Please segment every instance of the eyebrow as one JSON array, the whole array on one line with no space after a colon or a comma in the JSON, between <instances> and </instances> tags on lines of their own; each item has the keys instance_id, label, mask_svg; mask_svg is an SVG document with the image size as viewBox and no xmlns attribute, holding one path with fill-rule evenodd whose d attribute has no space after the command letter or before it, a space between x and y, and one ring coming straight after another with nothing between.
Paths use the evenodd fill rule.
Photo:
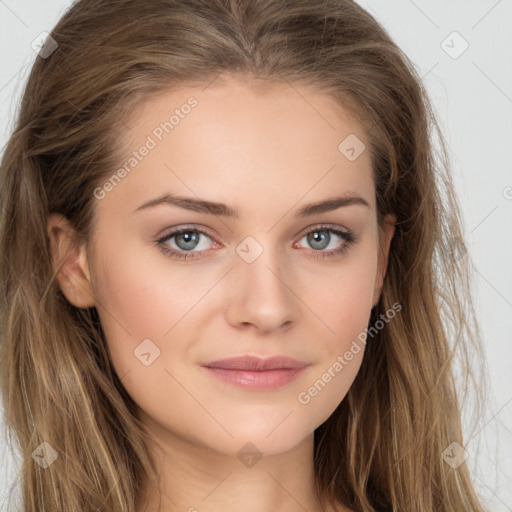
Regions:
<instances>
[{"instance_id":1,"label":"eyebrow","mask_svg":"<svg viewBox=\"0 0 512 512\"><path fill-rule=\"evenodd\" d=\"M185 209L205 214L217 215L235 219L239 218L239 212L223 203L214 202L168 194L164 195L148 201L144 203L135 210L134 213L143 210L162 205L173 205ZM303 217L332 211L342 207L357 205L362 205L368 208L371 208L369 203L363 198L354 194L347 194L342 196L336 197L305 205L298 210L297 216Z\"/></svg>"}]
</instances>

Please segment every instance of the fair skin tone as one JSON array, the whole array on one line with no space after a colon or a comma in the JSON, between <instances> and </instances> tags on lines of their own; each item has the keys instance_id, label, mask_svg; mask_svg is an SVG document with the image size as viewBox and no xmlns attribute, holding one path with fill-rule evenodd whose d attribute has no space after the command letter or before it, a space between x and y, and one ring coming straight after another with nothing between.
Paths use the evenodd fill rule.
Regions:
<instances>
[{"instance_id":1,"label":"fair skin tone","mask_svg":"<svg viewBox=\"0 0 512 512\"><path fill-rule=\"evenodd\" d=\"M360 368L365 345L308 404L299 402L298 394L308 390L368 326L371 309L379 300L396 218L388 214L379 240L375 193L367 138L361 126L328 97L305 87L280 85L262 95L245 82L234 80L226 84L174 89L154 97L126 119L130 130L123 136L130 151L139 150L150 134L157 144L124 179L95 202L95 228L89 242L73 249L69 244L70 226L60 215L50 215L48 226L54 252L65 261L57 279L68 300L77 307L96 307L104 329L112 361L126 389L139 407L139 417L151 437L147 448L157 468L162 512L243 510L251 512L322 511L314 492L313 434L343 400ZM244 389L222 381L201 366L202 362L248 354L260 356L285 355L310 364L295 380L273 390ZM223 203L239 212L237 218L194 211L166 203L137 210L142 204L166 194ZM348 194L363 198L368 204L353 204L306 216L297 214L303 206ZM160 142L154 135L154 130L192 96L199 102ZM185 226L198 237L195 245L179 234L160 244L170 250L188 254L186 261L164 253L157 243L172 229ZM337 147L349 134L355 134L368 148L351 162ZM262 456L255 464L243 462L237 453L250 441ZM134 354L143 340L150 340L144 352L160 355L147 367ZM158 512L158 488L149 487L151 499L143 512ZM357 237L353 244L323 226L328 224ZM322 257L344 246L345 252ZM249 264L245 254L256 256Z\"/></svg>"}]
</instances>

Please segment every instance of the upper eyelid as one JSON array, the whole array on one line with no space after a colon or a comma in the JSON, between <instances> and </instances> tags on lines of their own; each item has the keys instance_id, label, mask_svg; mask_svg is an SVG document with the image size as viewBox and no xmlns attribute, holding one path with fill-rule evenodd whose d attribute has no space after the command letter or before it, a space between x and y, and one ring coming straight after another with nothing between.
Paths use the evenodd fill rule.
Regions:
<instances>
[{"instance_id":1,"label":"upper eyelid","mask_svg":"<svg viewBox=\"0 0 512 512\"><path fill-rule=\"evenodd\" d=\"M182 227L178 227L170 229L162 234L164 235L159 236L157 241L168 239L171 237L186 231L196 231L206 235L212 239L215 239L214 235L210 234L207 229L202 227L190 225L185 225Z\"/></svg>"},{"instance_id":2,"label":"upper eyelid","mask_svg":"<svg viewBox=\"0 0 512 512\"><path fill-rule=\"evenodd\" d=\"M216 243L218 243L214 235L210 234L208 229L201 226L191 225L186 224L181 227L173 228L165 234L159 237L158 242L164 242L181 233L188 231L196 231L207 236ZM301 238L310 232L315 230L338 231L347 234L351 234L352 231L341 226L327 223L326 224L319 223L313 224L302 229L294 236L294 238L299 237Z\"/></svg>"},{"instance_id":3,"label":"upper eyelid","mask_svg":"<svg viewBox=\"0 0 512 512\"><path fill-rule=\"evenodd\" d=\"M178 234L187 231L197 231L208 236L213 239L215 238L215 235L210 233L208 228L202 226L198 226L191 224L185 224L182 226L170 229L167 233L159 237L160 240L169 236ZM343 233L350 233L351 230L335 224L325 223L327 224L318 223L316 224L311 224L311 225L301 229L299 232L294 235L294 237L301 236L312 231L316 229L320 229L336 231L340 231Z\"/></svg>"},{"instance_id":4,"label":"upper eyelid","mask_svg":"<svg viewBox=\"0 0 512 512\"><path fill-rule=\"evenodd\" d=\"M326 230L339 231L343 233L349 233L351 230L335 224L325 223L326 224L318 223L307 227L299 231L296 236L302 236L307 233L316 229L321 230Z\"/></svg>"}]
</instances>

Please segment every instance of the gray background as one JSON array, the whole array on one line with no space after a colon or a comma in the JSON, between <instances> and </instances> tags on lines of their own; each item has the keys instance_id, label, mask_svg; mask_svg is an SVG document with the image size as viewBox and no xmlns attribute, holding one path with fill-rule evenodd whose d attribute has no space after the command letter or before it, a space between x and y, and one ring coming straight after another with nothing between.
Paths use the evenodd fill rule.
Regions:
<instances>
[{"instance_id":1,"label":"gray background","mask_svg":"<svg viewBox=\"0 0 512 512\"><path fill-rule=\"evenodd\" d=\"M492 512L512 512L512 391L510 369L512 361L512 138L512 0L359 0L360 4L374 14L414 63L422 76L432 98L449 146L455 180L463 211L466 235L475 269L475 294L478 316L482 327L488 364L490 388L486 411L472 437L465 438L468 459L478 491ZM30 44L43 31L49 32L70 2L66 0L0 0L0 152L4 149L19 101L21 89L35 56ZM5 510L7 491L14 482L17 463L7 450L4 428L0 433L0 510ZM465 40L470 47L459 55Z\"/></svg>"}]
</instances>

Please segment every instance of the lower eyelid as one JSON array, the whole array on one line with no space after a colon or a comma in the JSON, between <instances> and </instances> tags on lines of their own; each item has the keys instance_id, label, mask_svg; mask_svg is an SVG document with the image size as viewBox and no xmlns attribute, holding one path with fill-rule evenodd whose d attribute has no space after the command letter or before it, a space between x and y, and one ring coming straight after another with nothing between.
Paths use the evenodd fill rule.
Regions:
<instances>
[{"instance_id":1,"label":"lower eyelid","mask_svg":"<svg viewBox=\"0 0 512 512\"><path fill-rule=\"evenodd\" d=\"M343 241L341 248L326 250L318 250L310 249L317 255L326 255L333 254L344 251L350 245L357 240L353 232L340 230L338 227L318 226L312 228L300 235L294 245L297 243L310 233L316 231L324 231L335 234L337 236ZM191 259L198 257L201 257L199 255L208 251L210 249L196 251L194 250L188 251L165 247L165 244L174 237L188 231L198 233L209 238L215 246L220 244L209 234L197 228L192 227L188 228L185 227L174 231L157 240L157 245L161 246L161 250L166 253L173 255L180 255L176 257L183 255L194 254L198 256L191 256Z\"/></svg>"}]
</instances>

